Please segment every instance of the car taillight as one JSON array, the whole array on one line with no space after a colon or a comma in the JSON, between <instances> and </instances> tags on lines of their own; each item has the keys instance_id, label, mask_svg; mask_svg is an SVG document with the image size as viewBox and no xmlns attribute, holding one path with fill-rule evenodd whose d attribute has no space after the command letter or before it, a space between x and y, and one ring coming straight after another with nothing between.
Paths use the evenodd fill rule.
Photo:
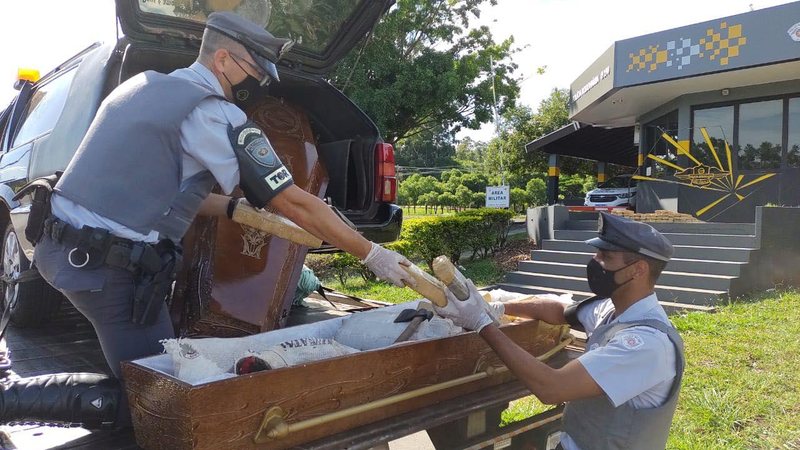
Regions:
<instances>
[{"instance_id":1,"label":"car taillight","mask_svg":"<svg viewBox=\"0 0 800 450\"><path fill-rule=\"evenodd\" d=\"M375 155L375 199L380 202L387 202L392 203L396 201L397 195L397 187L394 151L392 144L382 143L376 144Z\"/></svg>"}]
</instances>

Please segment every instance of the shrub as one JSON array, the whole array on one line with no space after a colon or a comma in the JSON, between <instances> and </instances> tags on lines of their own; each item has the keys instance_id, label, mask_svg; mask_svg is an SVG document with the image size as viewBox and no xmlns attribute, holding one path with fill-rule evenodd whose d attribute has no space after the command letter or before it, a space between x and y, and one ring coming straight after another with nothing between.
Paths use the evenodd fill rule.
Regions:
<instances>
[{"instance_id":1,"label":"shrub","mask_svg":"<svg viewBox=\"0 0 800 450\"><path fill-rule=\"evenodd\" d=\"M403 239L401 239L384 245L386 248L394 251L408 258L412 255L413 251L412 243Z\"/></svg>"},{"instance_id":2,"label":"shrub","mask_svg":"<svg viewBox=\"0 0 800 450\"><path fill-rule=\"evenodd\" d=\"M463 250L467 248L466 237L469 233L471 219L457 216L436 216L432 217L406 220L400 237L410 242L414 255L423 260L432 268L432 260L440 255L446 255L453 261L458 261Z\"/></svg>"},{"instance_id":3,"label":"shrub","mask_svg":"<svg viewBox=\"0 0 800 450\"><path fill-rule=\"evenodd\" d=\"M510 229L513 212L509 210L488 208L480 208L482 209L470 210L458 214L459 216L468 217L474 217L478 219L477 229L473 232L480 236L475 236L473 240L482 244L478 247L473 249L476 252L479 247L483 252L484 257L501 249L505 246Z\"/></svg>"},{"instance_id":4,"label":"shrub","mask_svg":"<svg viewBox=\"0 0 800 450\"><path fill-rule=\"evenodd\" d=\"M458 263L464 251L471 251L471 260L476 256L485 257L496 252L505 246L513 214L510 210L482 208L463 211L451 216L436 216L407 219L404 222L400 240L384 245L389 249L397 252L409 258L424 261L432 271L432 261L440 255L447 255L453 263ZM375 275L354 256L344 252L320 256L318 263L312 266L313 270L330 271L343 286L350 277L357 274L367 281L372 281L376 279Z\"/></svg>"},{"instance_id":5,"label":"shrub","mask_svg":"<svg viewBox=\"0 0 800 450\"><path fill-rule=\"evenodd\" d=\"M511 211L497 209L483 208L481 209L462 211L453 216L439 216L422 218L408 219L404 223L401 239L409 244L404 244L409 251L405 255L412 255L424 261L431 267L433 259L440 255L446 255L456 264L465 250L472 250L472 255L487 256L502 248L505 244L510 227L510 221L513 215Z\"/></svg>"}]
</instances>

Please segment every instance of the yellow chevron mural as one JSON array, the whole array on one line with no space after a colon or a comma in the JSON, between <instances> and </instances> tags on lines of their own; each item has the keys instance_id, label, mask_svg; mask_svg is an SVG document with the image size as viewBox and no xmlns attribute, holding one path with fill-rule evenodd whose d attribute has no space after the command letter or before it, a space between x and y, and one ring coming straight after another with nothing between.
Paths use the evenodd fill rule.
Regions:
<instances>
[{"instance_id":1,"label":"yellow chevron mural","mask_svg":"<svg viewBox=\"0 0 800 450\"><path fill-rule=\"evenodd\" d=\"M704 36L684 37L648 46L628 55L629 62L627 66L626 72L638 72L642 71L653 72L662 67L682 69L698 59L707 58L712 61L717 61L720 66L726 66L732 58L739 56L741 47L747 45L747 38L744 34L742 24L736 24L730 25L724 21L719 24L719 29L708 28Z\"/></svg>"},{"instance_id":2,"label":"yellow chevron mural","mask_svg":"<svg viewBox=\"0 0 800 450\"><path fill-rule=\"evenodd\" d=\"M677 184L702 190L718 192L719 196L711 202L695 212L695 216L699 218L728 198L735 198L739 203L757 190L757 184L777 174L773 173L746 175L734 173L732 166L732 154L728 142L724 141L724 159L720 159L720 150L715 147L704 126L700 131L716 165L710 166L699 161L696 156L691 154L690 146L688 141L677 142L665 132L661 137L673 147L678 155L685 155L693 165L684 167L651 154L647 158L657 163L675 169L674 180L640 175L635 175L633 179Z\"/></svg>"}]
</instances>

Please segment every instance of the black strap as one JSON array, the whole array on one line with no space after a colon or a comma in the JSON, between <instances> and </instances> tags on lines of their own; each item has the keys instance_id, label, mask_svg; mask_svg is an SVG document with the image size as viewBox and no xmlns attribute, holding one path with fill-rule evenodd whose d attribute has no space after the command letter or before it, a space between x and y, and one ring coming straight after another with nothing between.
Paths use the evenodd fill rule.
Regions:
<instances>
[{"instance_id":1,"label":"black strap","mask_svg":"<svg viewBox=\"0 0 800 450\"><path fill-rule=\"evenodd\" d=\"M149 273L154 273L161 269L161 258L155 247L150 244L118 237L113 235L107 230L85 226L80 230L57 218L52 216L45 220L44 233L56 242L73 249L74 253L70 252L70 263L76 266L83 266L85 261L85 268L96 268L103 264L133 272L143 271Z\"/></svg>"},{"instance_id":2,"label":"black strap","mask_svg":"<svg viewBox=\"0 0 800 450\"><path fill-rule=\"evenodd\" d=\"M54 174L44 177L37 178L23 186L14 196L12 199L15 201L19 201L23 197L36 188L43 188L49 192L52 192L55 185L63 172L58 171Z\"/></svg>"},{"instance_id":3,"label":"black strap","mask_svg":"<svg viewBox=\"0 0 800 450\"><path fill-rule=\"evenodd\" d=\"M595 296L575 303L566 307L564 311L564 316L566 321L570 326L573 329L580 331L585 332L585 328L578 318L578 311L597 300L603 300L600 296Z\"/></svg>"}]
</instances>

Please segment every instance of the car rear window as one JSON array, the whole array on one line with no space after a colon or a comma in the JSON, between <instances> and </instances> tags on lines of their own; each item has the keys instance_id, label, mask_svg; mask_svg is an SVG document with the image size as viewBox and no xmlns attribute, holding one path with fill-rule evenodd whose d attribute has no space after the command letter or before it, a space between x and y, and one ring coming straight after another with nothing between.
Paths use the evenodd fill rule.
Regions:
<instances>
[{"instance_id":1,"label":"car rear window","mask_svg":"<svg viewBox=\"0 0 800 450\"><path fill-rule=\"evenodd\" d=\"M204 23L208 15L215 11L233 11L264 27L275 36L286 37L295 40L300 47L319 53L328 46L363 0L139 0L139 8L141 12L192 20Z\"/></svg>"}]
</instances>

